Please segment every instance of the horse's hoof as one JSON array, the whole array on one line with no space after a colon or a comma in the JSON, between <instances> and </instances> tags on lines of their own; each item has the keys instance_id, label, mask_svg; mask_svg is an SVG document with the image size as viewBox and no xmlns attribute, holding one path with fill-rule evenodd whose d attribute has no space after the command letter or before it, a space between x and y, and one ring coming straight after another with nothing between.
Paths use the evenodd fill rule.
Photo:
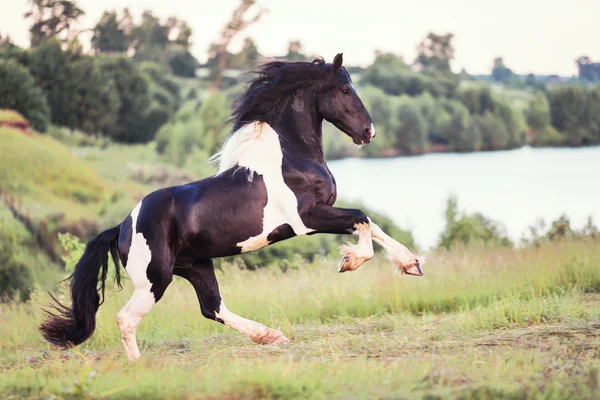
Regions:
<instances>
[{"instance_id":1,"label":"horse's hoof","mask_svg":"<svg viewBox=\"0 0 600 400\"><path fill-rule=\"evenodd\" d=\"M291 345L291 341L284 336L281 337L281 338L270 344L278 345L282 345L284 346Z\"/></svg>"},{"instance_id":2,"label":"horse's hoof","mask_svg":"<svg viewBox=\"0 0 600 400\"><path fill-rule=\"evenodd\" d=\"M348 265L349 265L348 258L347 256L343 256L340 263L338 270L339 273L341 273L345 272L350 269L349 268Z\"/></svg>"}]
</instances>

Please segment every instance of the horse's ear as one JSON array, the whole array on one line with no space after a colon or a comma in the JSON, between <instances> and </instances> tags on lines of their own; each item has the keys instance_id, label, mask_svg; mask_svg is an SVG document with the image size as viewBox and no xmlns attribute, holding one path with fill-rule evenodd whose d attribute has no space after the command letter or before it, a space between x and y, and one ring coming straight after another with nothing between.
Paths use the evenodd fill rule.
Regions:
<instances>
[{"instance_id":1,"label":"horse's ear","mask_svg":"<svg viewBox=\"0 0 600 400\"><path fill-rule=\"evenodd\" d=\"M342 65L343 61L343 53L338 53L335 57L333 61L333 72L335 73L339 70Z\"/></svg>"}]
</instances>

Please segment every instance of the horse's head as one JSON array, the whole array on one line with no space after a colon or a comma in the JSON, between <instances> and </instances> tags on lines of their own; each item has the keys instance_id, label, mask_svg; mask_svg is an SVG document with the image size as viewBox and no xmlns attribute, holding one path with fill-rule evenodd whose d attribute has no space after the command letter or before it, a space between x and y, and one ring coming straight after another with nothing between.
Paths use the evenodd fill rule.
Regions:
<instances>
[{"instance_id":1,"label":"horse's head","mask_svg":"<svg viewBox=\"0 0 600 400\"><path fill-rule=\"evenodd\" d=\"M317 108L322 117L352 138L354 143L360 145L369 143L375 136L375 128L370 115L357 93L351 81L348 71L342 67L343 60L342 53L335 55L330 75L327 82L319 92Z\"/></svg>"}]
</instances>

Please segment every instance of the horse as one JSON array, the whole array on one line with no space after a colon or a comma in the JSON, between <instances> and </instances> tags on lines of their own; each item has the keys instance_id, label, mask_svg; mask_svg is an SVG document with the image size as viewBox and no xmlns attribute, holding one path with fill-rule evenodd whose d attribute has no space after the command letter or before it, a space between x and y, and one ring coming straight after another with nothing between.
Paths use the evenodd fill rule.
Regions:
<instances>
[{"instance_id":1,"label":"horse","mask_svg":"<svg viewBox=\"0 0 600 400\"><path fill-rule=\"evenodd\" d=\"M381 246L400 274L421 276L423 259L389 236L361 210L332 207L337 197L336 181L325 161L322 139L322 124L325 119L350 137L354 144L361 147L371 142L376 135L372 118L361 100L343 63L343 53L338 53L329 64L321 56L312 60L295 62L272 60L261 64L244 92L234 106L230 120L232 127L219 151L208 160L218 167L213 175L197 181L156 190L144 196L120 224L101 233L87 243L83 254L69 277L71 306L64 306L52 295L54 311L44 310L46 317L39 328L46 342L66 349L79 345L92 335L96 327L95 316L104 299L109 252L116 268L116 281L120 288L120 264L125 269L134 287L133 295L116 316L127 360L136 361L141 357L136 340L136 331L143 318L162 297L175 275L188 280L195 290L203 316L239 331L258 344L290 344L282 332L237 315L228 309L220 295L212 260L254 251L296 236L319 234L344 234L357 236L357 243L342 245L339 272L353 271L374 256L373 240Z\"/></svg>"}]
</instances>

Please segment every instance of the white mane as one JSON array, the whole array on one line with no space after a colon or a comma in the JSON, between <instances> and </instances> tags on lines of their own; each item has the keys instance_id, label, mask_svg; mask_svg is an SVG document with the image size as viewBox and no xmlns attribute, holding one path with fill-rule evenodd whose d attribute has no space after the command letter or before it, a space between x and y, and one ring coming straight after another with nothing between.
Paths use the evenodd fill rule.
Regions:
<instances>
[{"instance_id":1,"label":"white mane","mask_svg":"<svg viewBox=\"0 0 600 400\"><path fill-rule=\"evenodd\" d=\"M265 128L273 130L268 124L260 122L253 122L244 125L232 134L226 141L219 152L209 158L209 162L217 166L218 168L216 175L220 174L225 171L239 164L242 157L250 151L258 141Z\"/></svg>"}]
</instances>

